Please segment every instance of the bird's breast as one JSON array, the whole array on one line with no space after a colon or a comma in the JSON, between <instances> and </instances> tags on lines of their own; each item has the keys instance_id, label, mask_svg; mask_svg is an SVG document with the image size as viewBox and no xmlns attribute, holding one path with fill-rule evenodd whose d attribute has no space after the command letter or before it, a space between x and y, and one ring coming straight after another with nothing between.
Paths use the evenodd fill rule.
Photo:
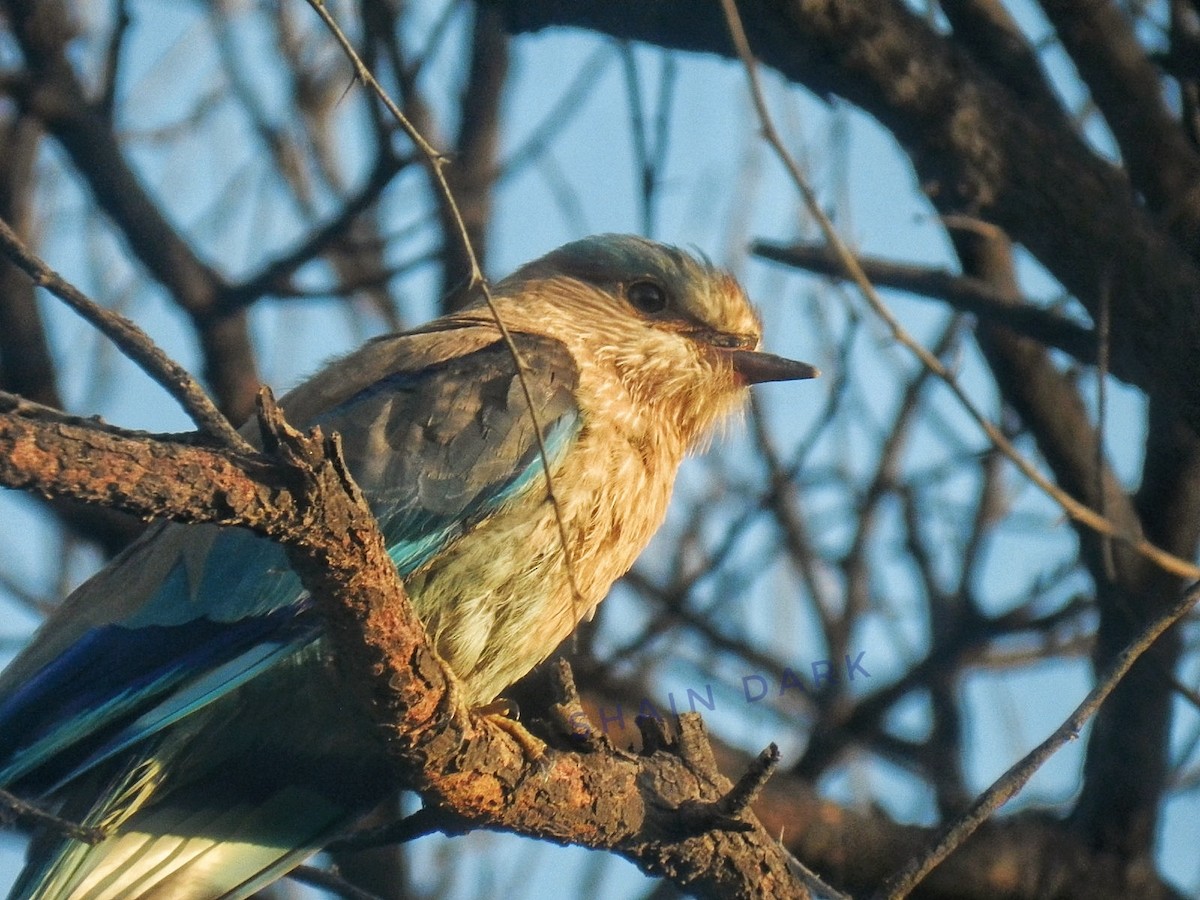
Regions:
<instances>
[{"instance_id":1,"label":"bird's breast","mask_svg":"<svg viewBox=\"0 0 1200 900\"><path fill-rule=\"evenodd\" d=\"M583 405L583 424L572 448L552 471L553 490L566 534L572 577L568 577L558 516L548 500L543 478L533 489L464 535L457 543L407 580L408 591L436 647L465 685L469 703L485 704L551 653L585 616L589 616L617 579L628 570L663 520L682 451L636 422L594 402Z\"/></svg>"}]
</instances>

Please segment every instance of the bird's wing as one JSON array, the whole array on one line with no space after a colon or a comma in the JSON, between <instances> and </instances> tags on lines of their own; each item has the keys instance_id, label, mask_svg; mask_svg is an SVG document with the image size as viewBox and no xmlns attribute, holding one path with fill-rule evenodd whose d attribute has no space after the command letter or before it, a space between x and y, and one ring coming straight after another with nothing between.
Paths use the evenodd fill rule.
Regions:
<instances>
[{"instance_id":1,"label":"bird's wing","mask_svg":"<svg viewBox=\"0 0 1200 900\"><path fill-rule=\"evenodd\" d=\"M537 484L542 489L543 468L533 423L535 417L552 466L568 448L581 423L575 400L577 369L565 346L546 337L516 334L514 338L526 370L527 398L508 348L500 340L468 356L455 358L439 366L437 390L428 390L428 376L422 372L400 372L376 382L316 421L324 428L341 432L348 466L370 500L400 573L404 576L421 567L457 537Z\"/></svg>"},{"instance_id":2,"label":"bird's wing","mask_svg":"<svg viewBox=\"0 0 1200 900\"><path fill-rule=\"evenodd\" d=\"M168 525L159 527L69 600L0 680L0 784L10 784L36 771L35 787L49 790L218 698L312 642L320 633L320 619L280 547L243 529ZM375 344L327 369L296 393L297 422L342 432L348 465L370 500L401 575L412 572L527 490L542 490L542 463L528 407L511 355L494 331L469 326L459 334L445 326ZM551 466L566 452L581 423L574 397L577 372L567 348L547 337L514 334Z\"/></svg>"}]
</instances>

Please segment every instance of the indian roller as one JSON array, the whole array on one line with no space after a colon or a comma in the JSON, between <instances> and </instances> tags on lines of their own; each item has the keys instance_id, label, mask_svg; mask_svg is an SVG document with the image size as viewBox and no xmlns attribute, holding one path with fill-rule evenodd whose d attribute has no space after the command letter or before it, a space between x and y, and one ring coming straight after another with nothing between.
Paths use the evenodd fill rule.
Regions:
<instances>
[{"instance_id":1,"label":"indian roller","mask_svg":"<svg viewBox=\"0 0 1200 900\"><path fill-rule=\"evenodd\" d=\"M634 236L600 235L566 244L494 285L494 303L522 359L536 417L531 417L513 357L483 299L415 330L380 338L327 367L281 400L290 422L341 433L347 465L372 505L397 569L435 648L452 669L469 704L483 706L550 654L625 573L662 523L680 461L745 401L749 384L814 377L815 368L759 351L761 323L734 277L679 249ZM378 729L338 686L319 612L277 545L244 529L160 523L68 598L0 677L0 786L63 817L103 831L105 839L90 845L49 829L34 837L13 898L242 898L278 878L380 803L396 786ZM558 520L548 500L536 418L565 530L575 589L568 578Z\"/></svg>"}]
</instances>

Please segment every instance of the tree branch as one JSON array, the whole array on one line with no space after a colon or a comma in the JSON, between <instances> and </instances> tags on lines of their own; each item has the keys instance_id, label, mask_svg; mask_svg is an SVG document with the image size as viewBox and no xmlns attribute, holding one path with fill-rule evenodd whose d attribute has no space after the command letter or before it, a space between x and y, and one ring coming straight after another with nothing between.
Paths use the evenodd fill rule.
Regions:
<instances>
[{"instance_id":1,"label":"tree branch","mask_svg":"<svg viewBox=\"0 0 1200 900\"><path fill-rule=\"evenodd\" d=\"M897 263L879 258L859 256L858 261L873 284L945 301L951 307L1003 325L1024 336L1065 352L1084 363L1095 364L1097 355L1096 340L1092 330L1053 310L1042 308L996 289L985 280L934 268ZM844 271L836 255L824 244L798 244L784 245L759 240L751 245L751 251L764 258L808 271L843 278ZM1122 372L1113 372L1121 378Z\"/></svg>"},{"instance_id":2,"label":"tree branch","mask_svg":"<svg viewBox=\"0 0 1200 900\"><path fill-rule=\"evenodd\" d=\"M202 430L230 448L246 451L250 447L186 370L163 352L141 328L118 313L101 307L51 269L27 248L4 220L0 218L0 251L29 276L35 284L45 288L110 339L155 381L174 397Z\"/></svg>"},{"instance_id":3,"label":"tree branch","mask_svg":"<svg viewBox=\"0 0 1200 900\"><path fill-rule=\"evenodd\" d=\"M1112 302L1112 360L1138 387L1179 398L1188 423L1200 431L1200 379L1194 378L1194 361L1200 352L1200 269L1139 203L1122 171L1096 155L1060 118L1038 115L1040 107L1015 94L901 0L744 0L739 5L751 45L762 62L822 96L837 94L866 110L892 132L911 159L927 196L942 214L963 214L994 223L1024 245L1095 315L1106 290ZM573 25L669 47L734 56L719 6L670 0L642 4L595 0L574 2L483 0L503 7L513 31L530 31L554 25Z\"/></svg>"},{"instance_id":4,"label":"tree branch","mask_svg":"<svg viewBox=\"0 0 1200 900\"><path fill-rule=\"evenodd\" d=\"M62 4L32 0L5 0L4 8L33 78L13 83L15 99L32 114L38 117L66 152L96 199L124 236L135 255L190 316L198 329L205 360L205 373L223 409L236 422L249 416L258 384L252 349L242 315L220 315L215 305L224 280L198 257L188 242L167 219L128 164L105 112L90 102L67 57L64 47L72 32Z\"/></svg>"},{"instance_id":5,"label":"tree branch","mask_svg":"<svg viewBox=\"0 0 1200 900\"><path fill-rule=\"evenodd\" d=\"M1161 75L1139 42L1127 13L1109 0L1041 0L1041 5L1065 50L1069 53L1113 133L1134 187L1145 195L1152 209L1161 214L1168 229L1179 238L1181 247L1194 255L1200 252L1200 155L1165 102Z\"/></svg>"},{"instance_id":6,"label":"tree branch","mask_svg":"<svg viewBox=\"0 0 1200 900\"><path fill-rule=\"evenodd\" d=\"M606 747L595 753L553 753L531 763L526 747L512 736L513 724L470 713L461 703L451 674L429 648L370 511L341 460L338 438L291 430L268 392L262 393L259 418L266 455L246 455L125 434L66 421L46 421L16 412L0 412L0 485L116 506L141 516L246 527L282 543L305 586L322 605L340 672L383 729L402 776L430 802L446 806L478 826L613 851L703 897L759 896L808 897L807 889L788 869L787 855L750 815L739 821L739 830L713 830L711 816L700 827L682 811L698 803L738 812L754 778L730 797L731 784L715 770L698 715L684 717L678 742L662 737L652 751L635 757Z\"/></svg>"}]
</instances>

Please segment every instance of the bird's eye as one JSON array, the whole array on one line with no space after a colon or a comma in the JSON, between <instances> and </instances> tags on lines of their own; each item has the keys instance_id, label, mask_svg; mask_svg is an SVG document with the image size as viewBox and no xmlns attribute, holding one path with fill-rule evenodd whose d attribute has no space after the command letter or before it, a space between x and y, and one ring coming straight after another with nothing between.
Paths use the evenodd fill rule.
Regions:
<instances>
[{"instance_id":1,"label":"bird's eye","mask_svg":"<svg viewBox=\"0 0 1200 900\"><path fill-rule=\"evenodd\" d=\"M653 315L661 313L668 308L668 297L664 288L656 282L650 281L636 281L629 285L626 291L627 298L631 305L644 314Z\"/></svg>"}]
</instances>

